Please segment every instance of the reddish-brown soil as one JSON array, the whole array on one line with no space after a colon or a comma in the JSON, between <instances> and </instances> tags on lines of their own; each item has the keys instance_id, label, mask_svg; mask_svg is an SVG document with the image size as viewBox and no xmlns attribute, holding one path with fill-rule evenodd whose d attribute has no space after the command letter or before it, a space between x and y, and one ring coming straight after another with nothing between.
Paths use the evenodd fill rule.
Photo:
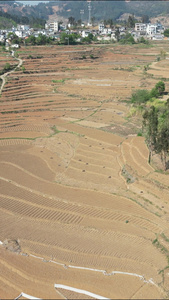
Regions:
<instances>
[{"instance_id":1,"label":"reddish-brown soil","mask_svg":"<svg viewBox=\"0 0 169 300\"><path fill-rule=\"evenodd\" d=\"M123 46L114 45L106 46L55 46L23 47L18 52L26 71L18 70L9 75L1 96L0 143L0 242L0 263L2 271L0 277L0 298L15 298L22 292L43 299L83 299L85 295L53 287L57 283L88 291L112 299L160 299L168 296L168 264L169 244L168 220L169 206L168 175L156 172L154 168L148 164L148 151L143 137L136 136L142 126L138 117L128 118L131 106L127 102L133 90L141 88L151 89L161 76L166 77L166 64L162 61L155 63L161 49L166 50L167 44L156 43L153 47ZM144 66L150 64L149 70L145 73ZM166 90L169 90L168 81L166 81ZM91 53L95 58L91 59Z\"/></svg>"}]
</instances>

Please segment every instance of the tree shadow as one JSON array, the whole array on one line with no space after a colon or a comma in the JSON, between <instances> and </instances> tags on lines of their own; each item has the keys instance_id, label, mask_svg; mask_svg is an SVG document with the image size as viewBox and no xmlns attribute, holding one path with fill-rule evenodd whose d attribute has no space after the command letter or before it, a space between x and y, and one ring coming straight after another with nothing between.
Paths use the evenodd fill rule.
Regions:
<instances>
[{"instance_id":1,"label":"tree shadow","mask_svg":"<svg viewBox=\"0 0 169 300\"><path fill-rule=\"evenodd\" d=\"M169 159L166 163L165 170L167 171L169 168Z\"/></svg>"}]
</instances>

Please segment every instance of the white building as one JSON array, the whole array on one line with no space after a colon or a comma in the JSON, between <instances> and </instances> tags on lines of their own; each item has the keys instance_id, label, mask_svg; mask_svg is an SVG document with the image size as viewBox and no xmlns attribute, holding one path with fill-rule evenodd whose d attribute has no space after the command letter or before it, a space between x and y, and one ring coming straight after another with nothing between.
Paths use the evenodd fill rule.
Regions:
<instances>
[{"instance_id":1,"label":"white building","mask_svg":"<svg viewBox=\"0 0 169 300\"><path fill-rule=\"evenodd\" d=\"M5 42L5 38L3 34L0 34L0 42Z\"/></svg>"},{"instance_id":2,"label":"white building","mask_svg":"<svg viewBox=\"0 0 169 300\"><path fill-rule=\"evenodd\" d=\"M98 28L101 33L103 31L105 27L103 23L102 23L98 25Z\"/></svg>"},{"instance_id":3,"label":"white building","mask_svg":"<svg viewBox=\"0 0 169 300\"><path fill-rule=\"evenodd\" d=\"M17 30L14 32L19 38L23 38L24 36L24 32L21 30Z\"/></svg>"},{"instance_id":4,"label":"white building","mask_svg":"<svg viewBox=\"0 0 169 300\"><path fill-rule=\"evenodd\" d=\"M102 36L103 35L111 34L112 32L111 28L104 28L101 32Z\"/></svg>"},{"instance_id":5,"label":"white building","mask_svg":"<svg viewBox=\"0 0 169 300\"><path fill-rule=\"evenodd\" d=\"M165 27L160 23L155 24L157 25L157 33L162 33L160 34L164 33Z\"/></svg>"},{"instance_id":6,"label":"white building","mask_svg":"<svg viewBox=\"0 0 169 300\"><path fill-rule=\"evenodd\" d=\"M23 31L27 31L31 28L30 27L29 25L19 25L21 24L17 25L17 30L21 31L21 30Z\"/></svg>"},{"instance_id":7,"label":"white building","mask_svg":"<svg viewBox=\"0 0 169 300\"><path fill-rule=\"evenodd\" d=\"M19 45L17 44L13 44L12 43L11 48L19 48Z\"/></svg>"},{"instance_id":8,"label":"white building","mask_svg":"<svg viewBox=\"0 0 169 300\"><path fill-rule=\"evenodd\" d=\"M50 29L54 32L58 32L58 27L59 29L58 22L54 21L56 22L52 22L45 24L45 29Z\"/></svg>"},{"instance_id":9,"label":"white building","mask_svg":"<svg viewBox=\"0 0 169 300\"><path fill-rule=\"evenodd\" d=\"M111 34L111 39L113 40L117 40L116 35L116 31L114 29Z\"/></svg>"},{"instance_id":10,"label":"white building","mask_svg":"<svg viewBox=\"0 0 169 300\"><path fill-rule=\"evenodd\" d=\"M147 26L148 24L139 23L135 23L135 31L138 32L146 32Z\"/></svg>"},{"instance_id":11,"label":"white building","mask_svg":"<svg viewBox=\"0 0 169 300\"><path fill-rule=\"evenodd\" d=\"M90 32L89 30L83 30L81 34L81 35L83 38L88 37L88 36Z\"/></svg>"},{"instance_id":12,"label":"white building","mask_svg":"<svg viewBox=\"0 0 169 300\"><path fill-rule=\"evenodd\" d=\"M155 34L152 38L152 40L163 40L164 39L164 35L159 33Z\"/></svg>"},{"instance_id":13,"label":"white building","mask_svg":"<svg viewBox=\"0 0 169 300\"><path fill-rule=\"evenodd\" d=\"M149 24L147 24L147 26L146 31L147 35L152 36L156 34L157 32L157 25Z\"/></svg>"}]
</instances>

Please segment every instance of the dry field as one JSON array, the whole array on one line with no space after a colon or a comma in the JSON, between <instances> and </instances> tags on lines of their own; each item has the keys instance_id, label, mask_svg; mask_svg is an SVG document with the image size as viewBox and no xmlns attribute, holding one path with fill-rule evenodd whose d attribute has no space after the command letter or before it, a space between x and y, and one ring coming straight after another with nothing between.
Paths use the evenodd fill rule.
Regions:
<instances>
[{"instance_id":1,"label":"dry field","mask_svg":"<svg viewBox=\"0 0 169 300\"><path fill-rule=\"evenodd\" d=\"M143 137L136 136L142 125L137 117L129 118L130 106L127 102L133 90L141 88L151 89L161 77L167 78L168 60L156 62L157 57L162 49L166 51L168 43L156 43L151 47L107 45L99 46L56 46L22 47L18 52L25 70L17 70L9 75L0 99L1 110L0 127L0 265L1 269L0 280L0 298L16 298L21 292L44 299L93 299L85 294L55 286L59 284L82 290L111 299L162 299L169 296L169 238L168 221L169 207L168 174L161 174L148 164L148 151ZM169 84L166 80L166 90L169 91ZM149 71L143 71L148 64Z\"/></svg>"}]
</instances>

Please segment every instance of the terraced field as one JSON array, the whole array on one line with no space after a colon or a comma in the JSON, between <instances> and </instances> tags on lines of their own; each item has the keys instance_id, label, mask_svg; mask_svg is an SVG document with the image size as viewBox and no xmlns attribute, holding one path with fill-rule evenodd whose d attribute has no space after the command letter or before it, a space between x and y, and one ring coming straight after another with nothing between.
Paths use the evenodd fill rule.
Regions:
<instances>
[{"instance_id":1,"label":"terraced field","mask_svg":"<svg viewBox=\"0 0 169 300\"><path fill-rule=\"evenodd\" d=\"M168 296L168 266L169 244L168 219L169 207L168 174L161 174L148 164L148 151L143 137L137 136L141 123L138 117L129 118L130 106L126 100L130 97L132 90L143 88L152 88L158 79L154 70L163 70L162 61L154 64L161 49L166 50L167 44L156 44L148 48L112 45L108 46L54 46L24 47L17 51L25 69L20 68L8 75L0 100L1 109L0 128L0 250L0 263L2 271L0 275L0 298L15 298L23 292L20 299L24 299L26 294L43 299L90 299L100 297L115 299L161 299ZM147 72L143 71L146 64L152 64ZM73 288L66 289L58 284ZM169 88L166 80L166 91Z\"/></svg>"}]
</instances>

